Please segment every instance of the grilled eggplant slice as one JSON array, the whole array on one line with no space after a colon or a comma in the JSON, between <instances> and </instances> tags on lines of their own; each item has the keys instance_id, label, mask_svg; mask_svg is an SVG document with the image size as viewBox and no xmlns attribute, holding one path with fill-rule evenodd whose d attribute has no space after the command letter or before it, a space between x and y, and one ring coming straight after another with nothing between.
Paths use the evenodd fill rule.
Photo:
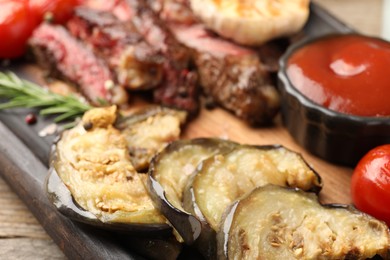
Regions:
<instances>
[{"instance_id":1,"label":"grilled eggplant slice","mask_svg":"<svg viewBox=\"0 0 390 260\"><path fill-rule=\"evenodd\" d=\"M131 115L120 119L115 125L125 136L130 154L130 158L133 165L137 171L144 171L148 169L150 161L154 155L163 149L169 143L179 138L181 131L181 126L185 123L187 115L186 111L171 109L159 106L150 106Z\"/></svg>"},{"instance_id":2,"label":"grilled eggplant slice","mask_svg":"<svg viewBox=\"0 0 390 260\"><path fill-rule=\"evenodd\" d=\"M204 161L197 170L190 187L190 192L185 194L191 197L191 202L185 204L195 206L198 210L187 208L190 212L198 212L198 217L205 218L210 225L214 230L218 230L219 223L222 215L227 206L240 197L257 187L271 183L277 185L300 188L306 191L312 191L319 192L322 186L321 180L319 176L303 159L300 155L281 146L245 146L243 145L226 154L219 154Z\"/></svg>"},{"instance_id":3,"label":"grilled eggplant slice","mask_svg":"<svg viewBox=\"0 0 390 260\"><path fill-rule=\"evenodd\" d=\"M272 184L291 187L298 187L304 190L319 192L322 186L321 178L303 159L300 155L287 149L282 146L252 146L242 145L227 153L223 154L218 154L203 161L194 174L191 183L184 194L184 203L185 209L201 220L203 229L199 243L200 251L206 249L205 254L209 257L214 258L216 245L215 235L218 230L220 221L223 213L229 205L237 199L256 188L270 183Z\"/></svg>"},{"instance_id":4,"label":"grilled eggplant slice","mask_svg":"<svg viewBox=\"0 0 390 260\"><path fill-rule=\"evenodd\" d=\"M113 127L116 117L116 106L106 108L95 108L85 113L81 122L74 128L64 132L54 147L51 159L52 176L58 174L62 182L57 181L51 177L48 182L48 189L49 197L61 211L71 203L75 203L78 208L72 207L66 208L72 213L67 215L71 217L76 215L85 222L92 224L109 227L114 226L119 223L127 226L128 230L151 232L171 229L163 215L154 207L152 201L147 192L145 184L147 175L138 174L130 162L126 140L119 130ZM59 184L65 183L66 189ZM66 190L70 192L70 197Z\"/></svg>"},{"instance_id":5,"label":"grilled eggplant slice","mask_svg":"<svg viewBox=\"0 0 390 260\"><path fill-rule=\"evenodd\" d=\"M59 176L55 168L51 167L46 182L46 189L49 199L62 214L69 218L78 222L84 223L104 230L113 231L125 235L130 234L138 238L142 237L151 238L169 238L172 234L172 230L168 225L159 223L153 224L154 223L146 224L141 223L139 224L135 223L119 222L112 221L110 222L104 222L91 212L81 207L74 199L70 191Z\"/></svg>"},{"instance_id":6,"label":"grilled eggplant slice","mask_svg":"<svg viewBox=\"0 0 390 260\"><path fill-rule=\"evenodd\" d=\"M385 259L390 259L390 232L385 223L363 213L350 206L344 205L320 205L317 195L301 191L303 190L283 188L279 186L270 185L255 189L252 193L233 204L225 213L218 236L218 259L365 259L379 255Z\"/></svg>"},{"instance_id":7,"label":"grilled eggplant slice","mask_svg":"<svg viewBox=\"0 0 390 260\"><path fill-rule=\"evenodd\" d=\"M156 206L167 218L187 244L192 244L198 238L201 228L201 222L183 209L182 204L182 196L188 181L191 175L201 161L215 154L229 151L238 145L234 142L218 139L204 138L189 140L179 140L174 142L169 145L160 153L154 157L149 168L149 176L148 187L152 198Z\"/></svg>"}]
</instances>

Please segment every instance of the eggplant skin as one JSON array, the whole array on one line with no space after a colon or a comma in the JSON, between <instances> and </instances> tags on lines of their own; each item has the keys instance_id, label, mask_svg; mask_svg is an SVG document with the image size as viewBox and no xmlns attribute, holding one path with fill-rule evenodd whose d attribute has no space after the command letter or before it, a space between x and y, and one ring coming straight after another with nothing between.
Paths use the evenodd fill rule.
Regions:
<instances>
[{"instance_id":1,"label":"eggplant skin","mask_svg":"<svg viewBox=\"0 0 390 260\"><path fill-rule=\"evenodd\" d=\"M119 119L115 124L115 127L119 129L125 137L126 139L130 155L130 159L133 165L138 172L142 172L147 171L150 162L153 156L165 148L169 143L179 139L181 132L181 127L185 124L187 117L187 112L179 110L157 106L149 106L132 114Z\"/></svg>"},{"instance_id":2,"label":"eggplant skin","mask_svg":"<svg viewBox=\"0 0 390 260\"><path fill-rule=\"evenodd\" d=\"M217 237L218 245L218 259L365 259L374 257L378 255L385 259L390 259L390 232L386 224L364 213L360 212L351 206L329 205L321 205L316 194L308 193L298 189L286 188L274 185L267 185L255 189L246 196L232 204L225 212Z\"/></svg>"},{"instance_id":3,"label":"eggplant skin","mask_svg":"<svg viewBox=\"0 0 390 260\"><path fill-rule=\"evenodd\" d=\"M215 154L229 151L238 145L234 142L213 138L197 138L199 139L185 140L180 140L173 142L154 158L149 171L151 177L160 183L164 189L167 199L178 209L183 210L182 205L182 196L188 181L194 171L201 161Z\"/></svg>"},{"instance_id":4,"label":"eggplant skin","mask_svg":"<svg viewBox=\"0 0 390 260\"><path fill-rule=\"evenodd\" d=\"M155 225L160 228L164 226L169 227L165 218L153 205L146 189L146 176L137 173L130 161L125 138L117 128L113 127L117 115L116 106L104 108L95 108L85 113L80 123L73 128L64 132L53 150L51 166L71 193L74 200L80 207L96 216L102 223L125 223L129 225Z\"/></svg>"},{"instance_id":5,"label":"eggplant skin","mask_svg":"<svg viewBox=\"0 0 390 260\"><path fill-rule=\"evenodd\" d=\"M186 244L193 244L198 237L202 228L199 220L184 210L182 206L182 201L183 193L193 172L201 161L216 153L226 152L239 145L233 142L215 138L198 138L189 140L178 140L171 143L162 151L154 157L150 165L149 170L148 189L155 205L164 215L175 228L178 232Z\"/></svg>"}]
</instances>

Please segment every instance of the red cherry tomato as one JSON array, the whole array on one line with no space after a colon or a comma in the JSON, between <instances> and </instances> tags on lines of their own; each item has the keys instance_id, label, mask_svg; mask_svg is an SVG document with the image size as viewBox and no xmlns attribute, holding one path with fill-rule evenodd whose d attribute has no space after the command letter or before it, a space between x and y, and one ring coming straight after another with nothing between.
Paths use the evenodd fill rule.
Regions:
<instances>
[{"instance_id":1,"label":"red cherry tomato","mask_svg":"<svg viewBox=\"0 0 390 260\"><path fill-rule=\"evenodd\" d=\"M0 58L14 58L20 56L24 53L26 47L26 43L37 23L35 17L31 13L28 4L28 0L0 0Z\"/></svg>"},{"instance_id":2,"label":"red cherry tomato","mask_svg":"<svg viewBox=\"0 0 390 260\"><path fill-rule=\"evenodd\" d=\"M72 16L73 10L77 5L81 4L82 0L30 0L30 6L33 12L38 17L39 21L43 20L46 14L51 13L53 16L53 22L63 24Z\"/></svg>"},{"instance_id":3,"label":"red cherry tomato","mask_svg":"<svg viewBox=\"0 0 390 260\"><path fill-rule=\"evenodd\" d=\"M353 202L358 209L386 222L389 227L390 225L390 144L380 146L370 151L360 160L355 169L352 177L351 188Z\"/></svg>"}]
</instances>

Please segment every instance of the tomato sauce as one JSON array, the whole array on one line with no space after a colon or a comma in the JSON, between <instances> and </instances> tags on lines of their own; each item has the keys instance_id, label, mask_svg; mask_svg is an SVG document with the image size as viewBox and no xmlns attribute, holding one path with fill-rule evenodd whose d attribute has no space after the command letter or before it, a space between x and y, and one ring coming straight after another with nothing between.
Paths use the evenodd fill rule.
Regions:
<instances>
[{"instance_id":1,"label":"tomato sauce","mask_svg":"<svg viewBox=\"0 0 390 260\"><path fill-rule=\"evenodd\" d=\"M383 40L357 35L340 35L338 36L330 36L320 40L310 43L295 51L289 58L287 69L287 73L293 85L303 94L311 100L318 104L330 109L343 113L361 116L390 116L390 43Z\"/></svg>"}]
</instances>

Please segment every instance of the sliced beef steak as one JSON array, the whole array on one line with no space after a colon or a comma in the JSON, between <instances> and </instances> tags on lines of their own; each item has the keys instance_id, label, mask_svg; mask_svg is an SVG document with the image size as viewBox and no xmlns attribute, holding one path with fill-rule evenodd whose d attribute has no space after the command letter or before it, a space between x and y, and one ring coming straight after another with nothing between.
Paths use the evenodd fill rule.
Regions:
<instances>
[{"instance_id":1,"label":"sliced beef steak","mask_svg":"<svg viewBox=\"0 0 390 260\"><path fill-rule=\"evenodd\" d=\"M148 0L127 0L126 2L133 14L131 19L137 29L145 38L147 42L163 54L165 58L164 69L164 78L162 84L154 91L154 98L157 103L186 110L193 114L197 112L199 107L197 85L197 72L191 69L191 54L190 50L178 42L177 40L157 14L152 8Z\"/></svg>"},{"instance_id":2,"label":"sliced beef steak","mask_svg":"<svg viewBox=\"0 0 390 260\"><path fill-rule=\"evenodd\" d=\"M104 61L96 57L93 52L67 32L62 26L58 26L46 24L41 24L34 32L29 42L33 52L39 64L53 75L66 80L79 86L81 91L91 103L98 105L105 103L122 104L127 101L127 95L125 91L116 84L115 78Z\"/></svg>"},{"instance_id":3,"label":"sliced beef steak","mask_svg":"<svg viewBox=\"0 0 390 260\"><path fill-rule=\"evenodd\" d=\"M116 75L119 83L128 89L139 90L150 89L161 83L164 57L154 48L145 42L142 35L140 35L130 21L126 22L120 21L117 17L110 13L105 11L100 11L84 7L80 7L75 10L75 16L68 22L67 26L69 30L73 35L89 45L97 55L107 61L110 68Z\"/></svg>"},{"instance_id":4,"label":"sliced beef steak","mask_svg":"<svg viewBox=\"0 0 390 260\"><path fill-rule=\"evenodd\" d=\"M153 1L143 0L107 0L108 2L101 0L86 0L82 5L98 10L109 11L122 21L132 23L140 34L143 36L147 43L162 54L164 58L163 71L163 76L161 84L153 92L155 102L167 106L187 110L192 116L198 112L199 105L197 79L197 72L191 69L192 58L189 50L177 41L160 17L159 14L162 8L160 0Z\"/></svg>"},{"instance_id":5,"label":"sliced beef steak","mask_svg":"<svg viewBox=\"0 0 390 260\"><path fill-rule=\"evenodd\" d=\"M151 5L154 11L158 13L161 19L166 22L173 23L177 23L190 25L198 21L190 8L190 4L188 0L153 0Z\"/></svg>"},{"instance_id":6,"label":"sliced beef steak","mask_svg":"<svg viewBox=\"0 0 390 260\"><path fill-rule=\"evenodd\" d=\"M178 40L184 45L193 50L193 58L199 74L199 80L204 93L216 103L252 124L258 125L267 124L272 121L279 108L279 97L275 86L275 79L273 73L277 71L277 60L283 52L279 52L279 46L272 44L256 49L243 47L220 37L209 31L201 24L197 20L193 13L187 0L158 0L158 13Z\"/></svg>"},{"instance_id":7,"label":"sliced beef steak","mask_svg":"<svg viewBox=\"0 0 390 260\"><path fill-rule=\"evenodd\" d=\"M187 25L174 25L172 24L170 28L178 40L195 51L194 58L199 75L201 85L205 94L210 96L215 102L250 123L256 125L269 124L277 113L279 106L279 96L268 71L261 61L256 50L245 48L225 40L209 32L201 24Z\"/></svg>"},{"instance_id":8,"label":"sliced beef steak","mask_svg":"<svg viewBox=\"0 0 390 260\"><path fill-rule=\"evenodd\" d=\"M82 2L82 6L97 10L109 12L113 14L118 18L123 21L127 21L130 20L133 15L131 10L125 1L126 0L83 0Z\"/></svg>"}]
</instances>

